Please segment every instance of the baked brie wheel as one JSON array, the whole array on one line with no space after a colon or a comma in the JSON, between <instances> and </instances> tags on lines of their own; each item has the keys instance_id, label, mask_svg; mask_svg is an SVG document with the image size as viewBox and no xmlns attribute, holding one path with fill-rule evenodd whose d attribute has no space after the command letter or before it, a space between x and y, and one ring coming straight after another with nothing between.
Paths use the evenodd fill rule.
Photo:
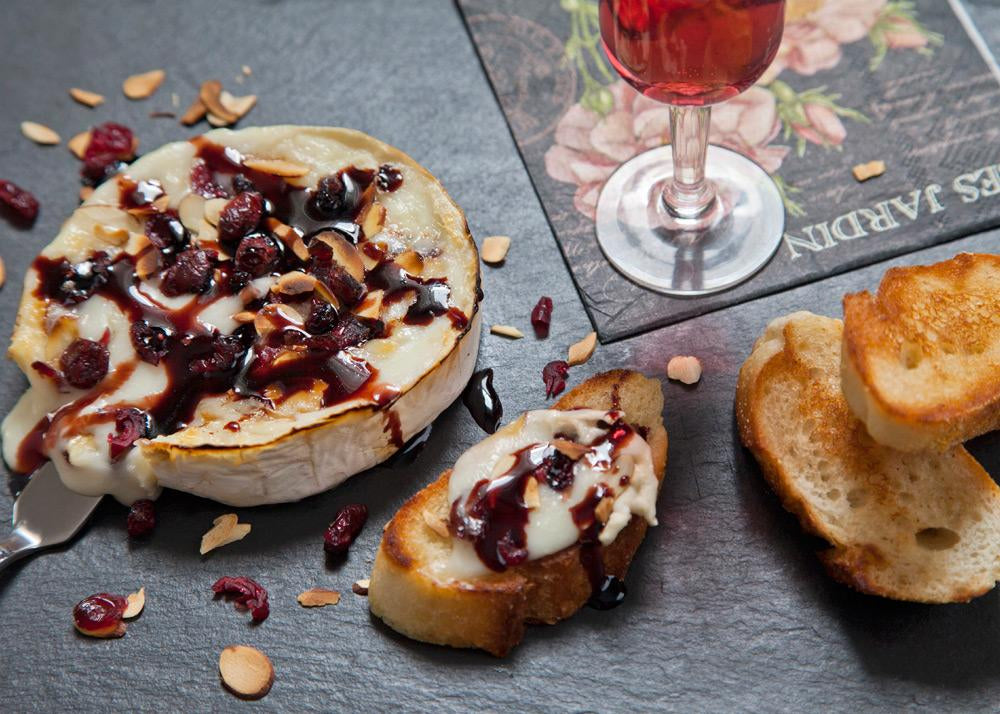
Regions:
<instances>
[{"instance_id":1,"label":"baked brie wheel","mask_svg":"<svg viewBox=\"0 0 1000 714\"><path fill-rule=\"evenodd\" d=\"M460 393L473 371L480 334L478 256L463 214L436 179L405 154L360 132L335 128L280 126L210 132L191 141L172 143L146 155L100 186L73 214L27 272L10 351L31 386L2 424L4 458L13 469L26 473L51 458L68 487L85 494L111 494L124 503L156 496L164 486L239 506L293 501L327 489L387 458L446 408Z\"/></svg>"}]
</instances>

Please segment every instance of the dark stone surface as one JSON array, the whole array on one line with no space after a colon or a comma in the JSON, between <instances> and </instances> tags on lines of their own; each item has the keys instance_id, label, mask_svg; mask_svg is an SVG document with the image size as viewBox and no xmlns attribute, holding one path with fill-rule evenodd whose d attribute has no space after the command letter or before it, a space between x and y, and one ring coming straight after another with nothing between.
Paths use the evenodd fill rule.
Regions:
<instances>
[{"instance_id":1,"label":"dark stone surface","mask_svg":"<svg viewBox=\"0 0 1000 714\"><path fill-rule=\"evenodd\" d=\"M350 593L351 581L367 575L382 525L399 505L483 435L460 404L439 419L428 447L411 467L373 470L326 494L295 504L238 511L255 529L245 540L201 558L196 552L200 536L225 507L170 492L158 502L160 525L148 544L129 545L124 532L125 508L107 501L78 542L14 567L0 582L0 709L7 711L229 710L238 705L219 685L215 664L223 646L243 642L267 651L278 671L274 689L256 708L293 711L480 710L552 711L701 710L994 710L1000 694L1000 618L996 591L964 606L926 607L861 597L827 580L793 518L784 513L735 437L732 410L736 370L769 318L797 308L838 315L841 293L877 285L884 263L598 349L592 362L573 370L571 385L606 367L627 366L661 374L669 354L697 354L705 362L705 379L694 389L665 383L671 451L658 528L652 529L629 574L629 601L612 612L583 611L566 624L533 629L507 660L410 642L370 619L365 600ZM38 192L44 210L35 229L23 233L0 223L0 250L8 266L9 283L0 294L0 333L9 336L24 269L75 205L77 164L64 148L38 149L20 136L16 125L25 118L46 122L68 137L89 123L115 118L135 127L146 148L191 134L170 121L145 118L150 109L167 107L172 90L188 101L200 80L216 75L229 85L244 62L255 71L242 87L261 96L248 123L327 123L358 127L401 147L438 175L466 210L475 236L509 233L516 241L504 268L484 270L485 321L528 326L528 312L542 291L555 299L552 335L545 341L483 337L480 366L493 366L508 417L543 403L540 368L591 328L455 9L447 0L343 2L102 3L100 11L79 4L20 0L5 3L0 39L6 59L0 79L0 164L3 174ZM74 634L69 611L79 599L95 591L128 592L141 585L147 589L147 609L121 641L92 641ZM342 565L327 567L321 545L323 528L342 504L359 501L370 506L370 523ZM209 592L218 575L257 577L271 592L272 616L258 628ZM155 99L131 104L117 90L125 74L165 66L171 75ZM907 256L890 264L943 260L960 250L1000 251L1000 231ZM337 607L306 611L295 604L296 593L316 585L346 591ZM0 413L10 409L26 383L12 364L1 365ZM92 111L74 104L64 93L72 85L106 93L109 104ZM973 446L989 470L1000 474L1000 438L991 436ZM11 497L0 493L0 520L9 518Z\"/></svg>"}]
</instances>

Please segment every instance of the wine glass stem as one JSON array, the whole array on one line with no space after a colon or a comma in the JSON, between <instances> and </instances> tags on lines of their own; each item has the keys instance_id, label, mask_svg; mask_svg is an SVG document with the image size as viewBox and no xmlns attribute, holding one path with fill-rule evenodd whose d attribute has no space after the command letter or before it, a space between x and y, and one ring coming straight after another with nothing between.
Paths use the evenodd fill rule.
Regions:
<instances>
[{"instance_id":1,"label":"wine glass stem","mask_svg":"<svg viewBox=\"0 0 1000 714\"><path fill-rule=\"evenodd\" d=\"M697 219L707 212L715 200L715 189L711 182L705 179L705 164L709 132L711 106L670 106L670 113L673 177L663 191L662 199L668 211L676 217L684 219Z\"/></svg>"}]
</instances>

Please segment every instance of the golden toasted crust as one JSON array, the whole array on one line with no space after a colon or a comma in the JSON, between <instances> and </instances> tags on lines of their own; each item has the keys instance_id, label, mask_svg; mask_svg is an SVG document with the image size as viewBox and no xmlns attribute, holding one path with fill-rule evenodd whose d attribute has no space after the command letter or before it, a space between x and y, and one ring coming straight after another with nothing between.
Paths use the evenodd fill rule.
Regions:
<instances>
[{"instance_id":1,"label":"golden toasted crust","mask_svg":"<svg viewBox=\"0 0 1000 714\"><path fill-rule=\"evenodd\" d=\"M590 581L580 561L580 546L575 546L500 573L460 582L436 578L433 566L443 561L450 548L450 538L437 534L428 523L428 519L446 519L449 509L448 498L449 470L403 505L385 529L371 577L369 601L372 612L396 630L418 640L457 647L476 647L502 657L522 639L525 623L554 623L575 613L591 595ZM616 370L593 377L565 395L554 406L559 409L582 407L601 409L622 408L631 424L649 429L647 439L651 447L657 477L662 480L666 463L667 435L662 423L663 394L658 382L631 371ZM606 572L623 577L646 531L646 521L634 517L612 544L601 549Z\"/></svg>"},{"instance_id":2,"label":"golden toasted crust","mask_svg":"<svg viewBox=\"0 0 1000 714\"><path fill-rule=\"evenodd\" d=\"M929 266L890 268L874 296L867 292L845 295L842 367L845 395L850 406L877 441L901 450L944 449L1000 427L1000 256L985 254L961 254L950 260Z\"/></svg>"},{"instance_id":3,"label":"golden toasted crust","mask_svg":"<svg viewBox=\"0 0 1000 714\"><path fill-rule=\"evenodd\" d=\"M992 589L1000 573L1000 488L961 446L943 453L907 454L877 444L850 411L840 391L837 352L842 333L841 321L802 312L772 321L739 372L735 409L742 441L755 456L765 477L785 508L797 516L803 528L832 544L818 555L832 577L864 593L904 600L934 603L967 601Z\"/></svg>"}]
</instances>

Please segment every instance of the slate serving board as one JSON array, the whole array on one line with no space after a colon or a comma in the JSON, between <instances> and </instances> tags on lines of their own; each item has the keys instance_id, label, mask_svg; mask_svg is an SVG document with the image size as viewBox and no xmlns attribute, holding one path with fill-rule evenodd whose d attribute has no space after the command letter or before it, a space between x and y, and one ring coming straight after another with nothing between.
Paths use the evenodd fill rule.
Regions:
<instances>
[{"instance_id":1,"label":"slate serving board","mask_svg":"<svg viewBox=\"0 0 1000 714\"><path fill-rule=\"evenodd\" d=\"M628 576L629 600L611 613L585 610L559 627L531 628L524 643L505 660L409 642L369 618L365 601L349 592L351 582L368 574L381 526L401 503L483 435L459 404L440 418L427 448L410 468L372 470L327 494L297 504L238 510L254 529L248 538L200 559L198 538L224 508L207 501L168 492L159 502L160 524L150 543L130 546L123 530L124 508L105 502L81 538L69 547L25 562L0 579L0 709L7 711L230 711L240 707L278 711L724 711L993 710L1000 699L1000 604L996 591L966 606L922 607L861 597L827 580L793 519L782 511L735 438L732 411L735 371L770 317L796 308L838 314L840 293L877 285L884 263L599 348L592 362L571 372L573 385L598 370L625 365L661 374L665 355L691 353L704 359L707 375L695 389L665 383L671 451L658 528L652 529ZM17 123L33 117L70 136L89 122L117 119L136 128L145 148L191 134L169 121L145 118L175 91L188 99L199 82L214 75L229 85L244 62L255 72L243 86L261 97L248 123L334 123L364 129L408 151L439 176L466 211L475 236L508 232L516 241L504 268L484 270L485 322L528 326L528 312L542 289L556 301L552 334L547 341L483 338L479 365L494 367L508 418L542 403L540 368L591 328L457 13L448 0L343 2L104 2L100 11L70 2L16 0L5 4L0 39L8 59L0 79L0 173L36 190L44 209L35 229L22 233L0 223L0 252L8 266L8 283L0 292L0 335L9 336L24 269L74 206L76 163L64 148L39 149L18 135ZM147 609L121 641L95 641L76 636L68 616L74 603L94 591L127 592L141 585L147 589ZM274 689L258 704L242 705L221 689L216 672L218 651L241 641L264 649L278 669ZM370 524L342 566L327 568L320 545L322 529L339 506L360 500L371 508ZM257 576L271 590L272 616L258 628L226 603L212 601L208 587L220 575ZM128 103L116 90L126 73L165 66L170 76L156 100ZM1000 251L1000 233L992 232L918 253L892 263L940 260L961 249ZM337 607L304 611L294 595L314 585L346 591ZM26 384L14 366L1 363L0 414L8 410ZM72 85L106 93L109 104L95 111L75 106L64 93ZM986 468L1000 474L1000 439L992 436L973 446ZM7 490L0 494L0 520L8 520L12 501ZM982 17L1000 27L998 8L986 8Z\"/></svg>"},{"instance_id":2,"label":"slate serving board","mask_svg":"<svg viewBox=\"0 0 1000 714\"><path fill-rule=\"evenodd\" d=\"M946 0L898 3L825 0L821 3L789 2L787 27L777 59L755 88L714 108L711 141L746 154L774 175L787 199L785 238L773 258L754 279L731 290L696 298L669 298L634 284L611 267L597 243L593 220L598 191L619 162L665 141L669 134L667 107L641 98L612 71L600 48L598 36L574 28L586 26L585 14L570 7L596 6L596 0L458 0L470 32L585 305L602 340L614 340L996 225L1000 217L1000 122L1000 85ZM885 160L888 169L882 177L858 184L850 168L873 160ZM907 26L908 41L891 37L880 60L877 47L891 27ZM823 7L820 19L803 14L803 7Z\"/></svg>"}]
</instances>

